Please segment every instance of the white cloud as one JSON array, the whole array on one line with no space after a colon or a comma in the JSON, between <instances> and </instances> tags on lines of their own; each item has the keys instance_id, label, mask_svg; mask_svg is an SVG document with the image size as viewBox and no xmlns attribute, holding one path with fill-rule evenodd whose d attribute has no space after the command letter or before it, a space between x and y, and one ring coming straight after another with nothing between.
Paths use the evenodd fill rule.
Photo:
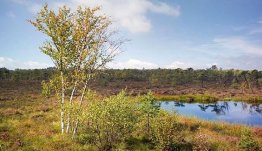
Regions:
<instances>
[{"instance_id":1,"label":"white cloud","mask_svg":"<svg viewBox=\"0 0 262 151\"><path fill-rule=\"evenodd\" d=\"M196 65L191 63L187 63L179 61L175 61L170 64L162 66L160 66L157 64L152 62L137 60L139 59L129 59L129 60L122 62L109 62L107 65L108 68L119 69L153 69L162 68L173 69L180 68L185 69L190 67L197 68L201 68L199 65ZM19 61L9 58L4 57L0 57L0 68L3 67L5 67L9 69L39 69L46 68L54 66L55 65L44 63L45 62L29 61L23 62ZM204 66L202 68L211 67L209 66Z\"/></svg>"},{"instance_id":2,"label":"white cloud","mask_svg":"<svg viewBox=\"0 0 262 151\"><path fill-rule=\"evenodd\" d=\"M119 49L113 49L109 48L111 49L107 49L107 54L114 55L115 55L115 56L120 54L122 51Z\"/></svg>"},{"instance_id":3,"label":"white cloud","mask_svg":"<svg viewBox=\"0 0 262 151\"><path fill-rule=\"evenodd\" d=\"M213 65L218 65L216 66L228 69L230 68L247 69L261 69L262 51L262 46L258 40L250 39L246 37L224 37L220 38L214 38L214 39L202 44L193 43L185 46L182 49L193 55L189 56L190 57L184 56L185 59L179 62L175 62L169 65L174 68L179 67L181 68L190 66L195 69L202 69L209 68Z\"/></svg>"},{"instance_id":4,"label":"white cloud","mask_svg":"<svg viewBox=\"0 0 262 151\"><path fill-rule=\"evenodd\" d=\"M134 33L139 32L146 32L150 31L151 27L152 27L150 19L145 15L150 12L157 13L165 15L175 16L175 17L180 15L180 7L178 6L171 6L165 3L161 2L153 2L149 0L124 0L126 1L120 0L98 0L94 1L78 0L71 0L69 7L86 6L91 6L91 7L99 5L102 6L102 9L104 13L109 15L110 16L115 20L123 27ZM61 2L60 5L61 7Z\"/></svg>"},{"instance_id":5,"label":"white cloud","mask_svg":"<svg viewBox=\"0 0 262 151\"><path fill-rule=\"evenodd\" d=\"M111 62L107 64L108 69L109 68L116 69L155 69L159 68L168 69L178 69L176 68L186 69L191 67L195 69L203 69L208 68L215 64L216 63L210 64L206 64L200 65L202 64L196 64L189 62L187 62L175 61L170 64L164 65L161 66L155 63L151 62L143 61L135 59L129 59L128 61L120 62Z\"/></svg>"},{"instance_id":6,"label":"white cloud","mask_svg":"<svg viewBox=\"0 0 262 151\"><path fill-rule=\"evenodd\" d=\"M28 9L31 13L36 14L37 14L37 11L38 13L40 9L41 11L42 5L41 4L33 3L29 4L28 5Z\"/></svg>"},{"instance_id":7,"label":"white cloud","mask_svg":"<svg viewBox=\"0 0 262 151\"><path fill-rule=\"evenodd\" d=\"M32 2L34 1L24 0L11 0L12 2L26 7L27 10L32 13L35 14L42 8L42 4L40 3L35 2L37 1Z\"/></svg>"},{"instance_id":8,"label":"white cloud","mask_svg":"<svg viewBox=\"0 0 262 151\"><path fill-rule=\"evenodd\" d=\"M46 63L42 63L34 61L29 61L22 63L22 67L19 68L28 69L39 69L51 67L51 65Z\"/></svg>"},{"instance_id":9,"label":"white cloud","mask_svg":"<svg viewBox=\"0 0 262 151\"><path fill-rule=\"evenodd\" d=\"M157 64L152 62L137 60L139 59L129 59L129 60L122 62L109 62L107 65L108 68L119 69L156 69L160 67L163 68L171 69L180 68L185 69L191 67L196 68L200 68L200 66L195 65L191 63L186 63L178 61L174 61L174 62L168 65L160 66ZM0 57L0 68L3 67L5 67L9 69L39 69L46 68L54 66L55 65L44 63L45 62L29 61L23 62L19 61L9 58L4 57Z\"/></svg>"},{"instance_id":10,"label":"white cloud","mask_svg":"<svg viewBox=\"0 0 262 151\"><path fill-rule=\"evenodd\" d=\"M194 66L190 63L186 63L178 61L175 61L170 64L165 67L169 69L174 69L178 68L185 69L191 67L192 67Z\"/></svg>"},{"instance_id":11,"label":"white cloud","mask_svg":"<svg viewBox=\"0 0 262 151\"><path fill-rule=\"evenodd\" d=\"M116 62L118 63L112 62L108 63L108 67L110 68L119 69L144 69L142 68L148 69L152 69L160 67L157 64L149 62L137 60L138 59L129 59L128 61L124 62Z\"/></svg>"},{"instance_id":12,"label":"white cloud","mask_svg":"<svg viewBox=\"0 0 262 151\"><path fill-rule=\"evenodd\" d=\"M0 57L0 68L3 67L10 69L18 69L16 68L23 69L40 69L49 67L53 66L53 65L45 63L33 61L29 61L23 62L15 60L11 58L4 57Z\"/></svg>"},{"instance_id":13,"label":"white cloud","mask_svg":"<svg viewBox=\"0 0 262 151\"><path fill-rule=\"evenodd\" d=\"M172 6L172 7L167 4L162 2L158 4L153 4L152 2L150 3L149 4L149 9L154 12L163 14L173 16L179 16L181 12L180 11L180 6Z\"/></svg>"},{"instance_id":14,"label":"white cloud","mask_svg":"<svg viewBox=\"0 0 262 151\"><path fill-rule=\"evenodd\" d=\"M15 61L13 59L4 57L0 57L0 67L5 67L10 64L11 64Z\"/></svg>"},{"instance_id":15,"label":"white cloud","mask_svg":"<svg viewBox=\"0 0 262 151\"><path fill-rule=\"evenodd\" d=\"M247 40L247 39L239 37L227 37L225 38L216 38L212 41L214 41L216 45L216 47L221 47L225 49L237 51L241 51L248 54L262 55L262 47L254 44Z\"/></svg>"},{"instance_id":16,"label":"white cloud","mask_svg":"<svg viewBox=\"0 0 262 151\"><path fill-rule=\"evenodd\" d=\"M172 6L162 2L146 0L71 0L65 1L59 0L61 1L49 1L49 5L54 9L56 9L61 6L66 5L75 10L79 6L88 6L92 7L97 6L102 6L102 12L112 17L112 19L117 23L114 25L122 27L133 33L144 32L148 32L152 29L152 24L150 20L147 16L148 13L156 13L176 17L180 15L180 6ZM30 12L35 13L39 11L41 4L39 3L22 0L11 0L14 2L26 6Z\"/></svg>"},{"instance_id":17,"label":"white cloud","mask_svg":"<svg viewBox=\"0 0 262 151\"><path fill-rule=\"evenodd\" d=\"M246 37L242 37L238 36L240 37L227 37L215 38L202 44L200 44L194 43L186 46L182 49L189 51L201 53L210 57L211 56L225 56L223 57L230 56L237 56L245 54L246 55L257 55L262 56L262 47L261 43L259 43L258 39L254 40L255 39L250 39Z\"/></svg>"},{"instance_id":18,"label":"white cloud","mask_svg":"<svg viewBox=\"0 0 262 151\"><path fill-rule=\"evenodd\" d=\"M221 63L220 62L221 66L222 67L226 69L233 69L231 68L240 69L248 70L253 69L262 70L262 68L261 63L262 65L262 60L261 56L253 55L241 55L239 56L235 56L219 58L218 59Z\"/></svg>"},{"instance_id":19,"label":"white cloud","mask_svg":"<svg viewBox=\"0 0 262 151\"><path fill-rule=\"evenodd\" d=\"M164 68L171 69L178 69L176 68L186 69L188 68L201 69L209 68L213 65L217 65L217 63L206 63L208 64L203 63L199 63L187 62L176 61L172 62L172 63L165 66L164 67Z\"/></svg>"}]
</instances>

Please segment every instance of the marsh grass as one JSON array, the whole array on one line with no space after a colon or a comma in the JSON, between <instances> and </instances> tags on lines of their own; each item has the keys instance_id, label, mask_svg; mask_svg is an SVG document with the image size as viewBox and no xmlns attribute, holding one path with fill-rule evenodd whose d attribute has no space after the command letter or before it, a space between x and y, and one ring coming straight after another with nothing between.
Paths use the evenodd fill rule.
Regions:
<instances>
[{"instance_id":1,"label":"marsh grass","mask_svg":"<svg viewBox=\"0 0 262 151\"><path fill-rule=\"evenodd\" d=\"M30 87L21 85L17 87L24 87L22 88L14 88L24 92L12 91L1 91L6 89L6 87L0 87L0 96L4 99L0 101L0 151L23 150L89 150L98 150L97 146L84 142L80 142L78 139L72 140L70 136L60 134L59 116L59 112L56 100L52 97L48 99L43 98L38 91L34 90L39 88L31 84ZM198 119L194 117L186 117L178 115L162 115L159 120L154 121L159 124L166 123L166 125L158 126L155 127L157 131L166 132L159 135L157 141L153 141L143 134L143 129L139 131L134 131L131 136L127 138L114 147L123 150L156 150L172 148L180 148L181 149L189 147L196 150L245 150L246 148L239 144L255 144L252 142L256 142L257 146L261 148L262 140L262 128L258 127L256 128L235 124L231 124L220 122L212 122ZM162 140L170 139L165 137L167 133L171 136L178 134L182 137L172 139L174 140L169 144ZM173 121L179 127L173 127L174 131L168 131L172 126L168 122ZM250 130L246 140L241 132L246 129ZM10 84L10 87L16 87L15 85ZM167 97L171 100L175 98L171 97ZM198 98L208 98L202 96Z\"/></svg>"}]
</instances>

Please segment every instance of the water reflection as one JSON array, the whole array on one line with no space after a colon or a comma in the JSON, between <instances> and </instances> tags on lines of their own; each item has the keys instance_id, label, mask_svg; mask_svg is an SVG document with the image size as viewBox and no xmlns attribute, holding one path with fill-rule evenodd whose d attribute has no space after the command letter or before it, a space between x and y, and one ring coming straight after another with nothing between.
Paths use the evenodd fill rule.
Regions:
<instances>
[{"instance_id":1,"label":"water reflection","mask_svg":"<svg viewBox=\"0 0 262 151\"><path fill-rule=\"evenodd\" d=\"M174 106L181 107L185 107L184 103L178 102L173 103L176 105Z\"/></svg>"},{"instance_id":2,"label":"water reflection","mask_svg":"<svg viewBox=\"0 0 262 151\"><path fill-rule=\"evenodd\" d=\"M255 105L251 105L249 110L252 114L252 112L256 112L262 115L262 105L261 104L257 104Z\"/></svg>"},{"instance_id":3,"label":"water reflection","mask_svg":"<svg viewBox=\"0 0 262 151\"><path fill-rule=\"evenodd\" d=\"M211 112L214 112L218 115L225 115L228 110L229 110L229 106L227 102L223 102L222 104L217 103L213 104L207 104L209 105L204 104L198 105L202 111L205 111L209 108L211 108Z\"/></svg>"},{"instance_id":4,"label":"water reflection","mask_svg":"<svg viewBox=\"0 0 262 151\"><path fill-rule=\"evenodd\" d=\"M174 101L170 102L171 101L161 102L161 108L162 108L169 111L175 111L179 113L179 114L191 116L197 116L197 117L209 120L220 120L232 123L239 123L249 125L258 125L262 126L262 104L250 104L243 102L225 101L221 101L214 103L210 104L198 103L186 103Z\"/></svg>"}]
</instances>

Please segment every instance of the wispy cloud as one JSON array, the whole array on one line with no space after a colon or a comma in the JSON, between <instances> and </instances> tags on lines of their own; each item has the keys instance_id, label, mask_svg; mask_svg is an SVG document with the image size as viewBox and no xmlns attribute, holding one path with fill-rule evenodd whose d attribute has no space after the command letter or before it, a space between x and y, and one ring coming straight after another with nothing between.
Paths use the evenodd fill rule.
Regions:
<instances>
[{"instance_id":1,"label":"wispy cloud","mask_svg":"<svg viewBox=\"0 0 262 151\"><path fill-rule=\"evenodd\" d=\"M127 61L110 64L110 68L117 68L121 69L128 68L133 68L140 69L145 68L149 69L156 68L164 68L173 69L180 68L185 69L191 67L195 69L203 69L211 67L212 65L216 65L223 68L256 69L254 68L261 69L262 51L262 46L254 41L245 37L222 37L218 38L215 38L206 43L198 45L199 44L194 43L189 46L188 45L182 50L188 51L192 51L188 53L193 53L203 57L203 59L196 58L192 60L192 57L188 56L183 56L184 60L175 60L169 64L161 65L151 62L143 61L135 59L131 59Z\"/></svg>"},{"instance_id":2,"label":"wispy cloud","mask_svg":"<svg viewBox=\"0 0 262 151\"><path fill-rule=\"evenodd\" d=\"M180 15L180 7L178 6L171 6L166 3L160 2L162 3L155 2L149 1L151 0L128 0L122 1L124 0L103 0L91 1L75 0L71 0L69 5L70 7L85 6L102 6L103 12L107 14L113 18L119 25L134 33L144 32L148 32L151 30L152 26L151 22L147 15L150 12L173 16L175 17Z\"/></svg>"},{"instance_id":3,"label":"wispy cloud","mask_svg":"<svg viewBox=\"0 0 262 151\"><path fill-rule=\"evenodd\" d=\"M66 4L71 7L75 8L79 6L89 6L93 7L96 6L102 6L102 11L106 14L112 17L120 26L125 28L129 31L133 33L145 32L149 32L152 28L152 24L150 20L147 16L148 13L152 12L176 17L180 15L180 7L178 6L171 6L166 3L160 2L155 2L148 0L124 0L126 1L120 0L101 0L93 1L75 0L71 0L68 2L59 1L61 2L55 2L54 5L56 7Z\"/></svg>"},{"instance_id":4,"label":"wispy cloud","mask_svg":"<svg viewBox=\"0 0 262 151\"><path fill-rule=\"evenodd\" d=\"M12 59L13 58L4 57L0 57L0 68L3 67L5 67L9 69L19 69L17 68L22 69L40 69L49 67L53 66L53 65L45 63L34 61L28 61L24 62Z\"/></svg>"},{"instance_id":5,"label":"wispy cloud","mask_svg":"<svg viewBox=\"0 0 262 151\"><path fill-rule=\"evenodd\" d=\"M187 63L179 61L175 61L170 64L162 66L159 65L155 63L147 61L143 61L136 59L129 59L129 60L121 62L111 62L107 64L108 69L109 68L118 69L151 69L162 68L173 69L180 68L185 69L190 67L199 68L201 67L191 63ZM40 69L44 68L51 67L54 65L35 61L29 61L23 62L10 58L4 57L0 57L0 68L3 67L5 67L9 69Z\"/></svg>"},{"instance_id":6,"label":"wispy cloud","mask_svg":"<svg viewBox=\"0 0 262 151\"><path fill-rule=\"evenodd\" d=\"M262 22L262 18L261 18L256 22L255 22L245 25L234 26L233 25L232 30L238 32L242 32L243 35L248 34L248 35L261 34L262 32L262 25L261 27Z\"/></svg>"},{"instance_id":7,"label":"wispy cloud","mask_svg":"<svg viewBox=\"0 0 262 151\"><path fill-rule=\"evenodd\" d=\"M35 61L26 61L28 62L23 62L22 65L23 66L19 68L30 69L38 69L47 68L52 66L54 66L46 63L43 63Z\"/></svg>"},{"instance_id":8,"label":"wispy cloud","mask_svg":"<svg viewBox=\"0 0 262 151\"><path fill-rule=\"evenodd\" d=\"M202 63L196 64L192 62L189 62L175 61L169 64L161 66L155 63L146 61L142 61L137 59L130 59L126 61L122 62L110 62L107 66L108 68L119 69L154 69L161 68L174 69L178 68L185 69L191 67L195 69L205 69L210 67L213 65L217 65L220 67L227 69L233 68L242 69L257 69L262 70L262 59L260 56L252 55L242 55L238 56L234 56L224 57L218 56L216 61L220 62L219 66L217 63L210 63L204 64ZM51 67L54 65L41 62L33 61L28 61L24 62L5 57L0 57L0 68L5 67L9 69L40 69L44 68Z\"/></svg>"},{"instance_id":9,"label":"wispy cloud","mask_svg":"<svg viewBox=\"0 0 262 151\"><path fill-rule=\"evenodd\" d=\"M38 11L39 13L39 11L42 7L42 5L37 3L30 3L32 4L28 5L28 9L31 13L36 14Z\"/></svg>"},{"instance_id":10,"label":"wispy cloud","mask_svg":"<svg viewBox=\"0 0 262 151\"><path fill-rule=\"evenodd\" d=\"M258 27L260 28L255 28L251 30L250 30L249 34L253 35L254 34L262 34L262 27Z\"/></svg>"},{"instance_id":11,"label":"wispy cloud","mask_svg":"<svg viewBox=\"0 0 262 151\"><path fill-rule=\"evenodd\" d=\"M26 7L27 10L32 13L35 14L41 9L42 5L41 3L37 3L40 1L36 2L38 1L23 0L11 0L12 2L23 6Z\"/></svg>"},{"instance_id":12,"label":"wispy cloud","mask_svg":"<svg viewBox=\"0 0 262 151\"><path fill-rule=\"evenodd\" d=\"M109 63L107 67L109 68L118 69L155 69L159 68L170 69L178 69L176 68L186 69L191 67L195 69L205 68L212 67L210 66L216 64L217 63L205 64L195 64L191 62L187 62L177 61L177 60L169 64L164 65L160 65L153 62L143 61L136 59L129 59L128 61L120 62L113 62Z\"/></svg>"},{"instance_id":13,"label":"wispy cloud","mask_svg":"<svg viewBox=\"0 0 262 151\"><path fill-rule=\"evenodd\" d=\"M148 69L152 69L160 67L156 64L151 62L143 61L135 59L129 59L128 61L122 62L112 62L108 64L109 69L110 68L119 69L144 69L142 68Z\"/></svg>"},{"instance_id":14,"label":"wispy cloud","mask_svg":"<svg viewBox=\"0 0 262 151\"><path fill-rule=\"evenodd\" d=\"M15 61L13 59L4 57L0 57L0 67L7 67L8 65L13 63Z\"/></svg>"},{"instance_id":15,"label":"wispy cloud","mask_svg":"<svg viewBox=\"0 0 262 151\"><path fill-rule=\"evenodd\" d=\"M215 64L219 66L220 67L228 69L232 68L245 69L262 69L262 45L261 45L255 41L246 37L222 37L218 38L215 38L203 44L197 45L199 44L194 44L186 47L185 50L190 51L193 53L197 54L203 58L197 61L195 60L192 62L195 64L192 64L188 65L194 68L202 68L211 67L211 65ZM175 63L174 66L177 65L176 66L180 65L182 66L187 63L181 64L183 63Z\"/></svg>"},{"instance_id":16,"label":"wispy cloud","mask_svg":"<svg viewBox=\"0 0 262 151\"><path fill-rule=\"evenodd\" d=\"M262 46L257 45L251 42L244 38L240 37L226 37L224 38L216 38L213 40L216 44L216 46L221 47L228 50L245 53L249 54L262 55Z\"/></svg>"},{"instance_id":17,"label":"wispy cloud","mask_svg":"<svg viewBox=\"0 0 262 151\"><path fill-rule=\"evenodd\" d=\"M261 67L262 62L262 58L261 56L253 55L241 55L239 56L222 57L216 58L221 62L221 66L224 68L229 69L235 68L236 69L243 69L248 70L253 69L262 70L262 65Z\"/></svg>"},{"instance_id":18,"label":"wispy cloud","mask_svg":"<svg viewBox=\"0 0 262 151\"><path fill-rule=\"evenodd\" d=\"M191 63L187 63L179 61L175 61L170 64L166 66L165 67L165 68L172 69L180 68L183 69L189 68L195 66Z\"/></svg>"}]
</instances>

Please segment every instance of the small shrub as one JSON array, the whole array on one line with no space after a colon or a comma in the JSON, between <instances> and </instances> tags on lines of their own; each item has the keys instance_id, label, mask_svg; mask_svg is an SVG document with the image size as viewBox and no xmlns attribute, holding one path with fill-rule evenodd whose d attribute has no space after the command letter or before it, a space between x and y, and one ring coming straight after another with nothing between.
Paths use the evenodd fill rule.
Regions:
<instances>
[{"instance_id":1,"label":"small shrub","mask_svg":"<svg viewBox=\"0 0 262 151\"><path fill-rule=\"evenodd\" d=\"M181 147L185 142L183 138L184 138L185 134L184 136L185 127L182 124L177 122L177 118L175 114L171 114L166 112L160 112L157 118L154 118L153 125L152 123L153 131L153 135L154 139L160 148L166 150L171 150L178 149L179 145Z\"/></svg>"},{"instance_id":2,"label":"small shrub","mask_svg":"<svg viewBox=\"0 0 262 151\"><path fill-rule=\"evenodd\" d=\"M252 151L256 151L260 150L260 146L259 148L258 141L257 143L255 139L254 141L251 131L249 129L245 129L242 131L240 143L239 144L240 148L244 149L245 150Z\"/></svg>"},{"instance_id":3,"label":"small shrub","mask_svg":"<svg viewBox=\"0 0 262 151\"><path fill-rule=\"evenodd\" d=\"M50 97L51 93L51 88L52 84L53 83L49 82L42 81L41 86L42 84L42 95L47 98Z\"/></svg>"},{"instance_id":4,"label":"small shrub","mask_svg":"<svg viewBox=\"0 0 262 151\"><path fill-rule=\"evenodd\" d=\"M141 131L144 134L146 134L142 137L147 137L147 138L151 135L152 129L152 119L156 117L158 115L160 108L160 103L155 101L155 100L152 93L150 91L148 94L142 97L141 102L139 107L140 115L140 127L142 128Z\"/></svg>"},{"instance_id":5,"label":"small shrub","mask_svg":"<svg viewBox=\"0 0 262 151\"><path fill-rule=\"evenodd\" d=\"M86 135L81 135L81 143L89 142L97 146L102 150L109 150L116 147L116 145L120 145L126 138L130 137L137 119L137 116L135 115L137 108L137 103L130 99L129 97L125 96L125 92L122 92L115 96L112 96L101 101L97 100L91 103L86 111L86 125L84 129L84 134Z\"/></svg>"}]
</instances>

